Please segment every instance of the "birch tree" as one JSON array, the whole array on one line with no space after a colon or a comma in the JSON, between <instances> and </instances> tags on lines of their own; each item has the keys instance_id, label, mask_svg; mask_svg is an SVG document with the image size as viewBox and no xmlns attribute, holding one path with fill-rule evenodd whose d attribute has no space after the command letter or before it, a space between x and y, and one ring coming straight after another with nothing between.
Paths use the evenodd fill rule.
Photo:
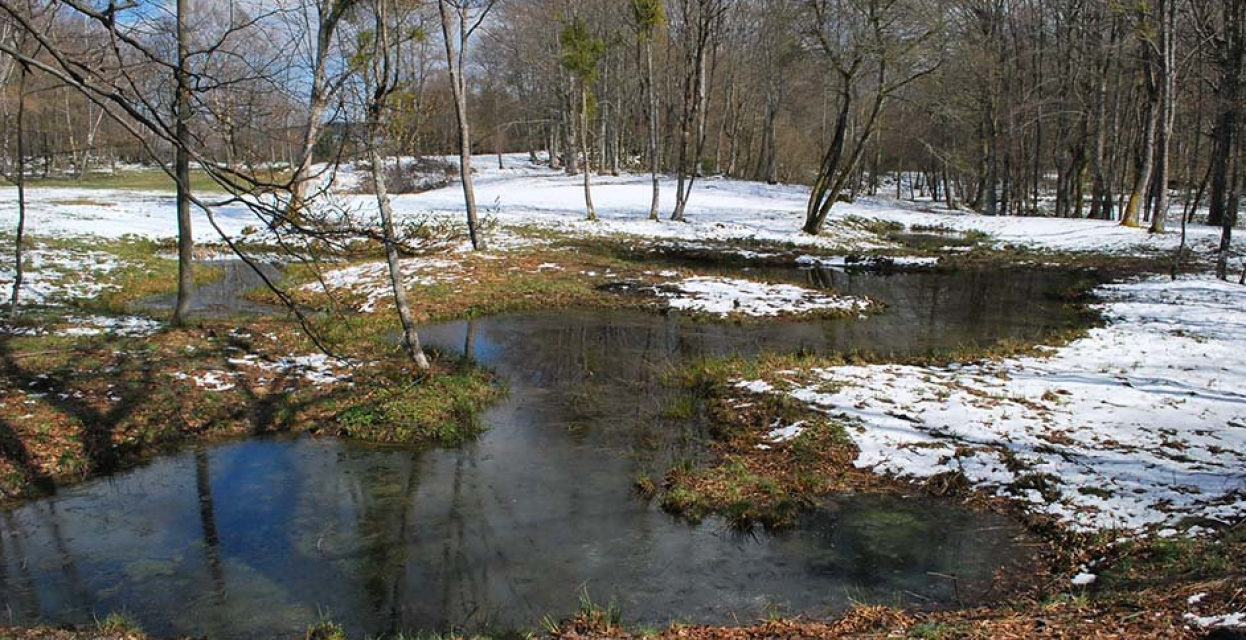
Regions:
<instances>
[{"instance_id":1,"label":"birch tree","mask_svg":"<svg viewBox=\"0 0 1246 640\"><path fill-rule=\"evenodd\" d=\"M361 32L359 49L355 57L355 64L363 73L366 98L366 146L380 218L388 272L396 310L402 330L402 342L405 353L419 371L429 371L430 363L423 351L403 280L399 255L399 243L395 227L393 208L388 192L386 178L386 158L382 151L386 146L386 120L390 113L390 98L400 87L402 55L400 51L408 38L419 37L420 31L407 28L400 12L395 10L392 0L372 0L373 30Z\"/></svg>"},{"instance_id":2,"label":"birch tree","mask_svg":"<svg viewBox=\"0 0 1246 640\"><path fill-rule=\"evenodd\" d=\"M306 116L302 123L301 143L292 180L293 188L286 217L297 221L307 195L308 186L313 178L311 170L315 157L315 149L325 126L328 107L347 79L345 75L331 73L330 66L336 53L334 47L340 23L360 0L300 0L310 3L305 5L295 4L295 20L305 20L301 28L295 27L300 42L307 41L303 46L309 58L308 74L310 78L306 105Z\"/></svg>"},{"instance_id":3,"label":"birch tree","mask_svg":"<svg viewBox=\"0 0 1246 640\"><path fill-rule=\"evenodd\" d=\"M467 50L472 37L481 26L498 0L438 0L438 6L457 127L459 164L469 234L474 250L485 250L487 246L479 228L472 173L472 160L471 131L468 108L469 89L466 74Z\"/></svg>"}]
</instances>

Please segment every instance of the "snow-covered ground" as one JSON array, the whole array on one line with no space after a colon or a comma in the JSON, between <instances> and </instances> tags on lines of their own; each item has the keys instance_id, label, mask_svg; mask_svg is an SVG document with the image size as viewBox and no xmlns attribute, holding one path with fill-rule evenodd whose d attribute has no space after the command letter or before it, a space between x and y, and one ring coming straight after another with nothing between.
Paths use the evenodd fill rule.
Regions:
<instances>
[{"instance_id":1,"label":"snow-covered ground","mask_svg":"<svg viewBox=\"0 0 1246 640\"><path fill-rule=\"evenodd\" d=\"M94 315L86 316L71 316L64 317L63 322L67 325L55 333L59 335L75 336L112 335L132 337L145 337L156 333L163 327L164 323L148 318L140 316L122 316L114 317Z\"/></svg>"},{"instance_id":2,"label":"snow-covered ground","mask_svg":"<svg viewBox=\"0 0 1246 640\"><path fill-rule=\"evenodd\" d=\"M1110 324L1044 358L1025 358L942 369L888 365L831 368L792 374L791 380L745 381L744 388L788 393L821 410L850 418L861 453L858 464L881 472L918 478L959 470L973 482L1012 496L1079 529L1157 530L1175 527L1185 515L1223 519L1242 514L1246 463L1246 343L1246 288L1199 277L1177 281L1151 280L1104 287ZM494 245L503 251L535 240L518 238L517 227L537 227L582 235L621 234L663 244L702 246L715 241L771 241L830 252L885 248L886 242L858 220L899 222L907 227L987 233L997 242L1047 250L1131 252L1172 249L1180 241L1177 232L1158 236L1104 221L982 216L882 198L836 205L821 237L800 233L807 188L711 178L698 181L684 223L647 220L651 184L646 176L594 177L598 222L584 221L582 180L530 164L524 155L509 155L500 170L493 156L477 158L476 194ZM172 195L134 191L31 188L29 230L36 237L174 237ZM768 314L828 307L859 310L865 301L743 280L691 278L660 286L670 306L707 312ZM108 286L103 275L119 266L109 255L33 253L27 296L31 301L92 297ZM458 185L394 198L399 218L459 221L462 216L461 189ZM389 294L383 263L350 266L325 275L330 288L354 292L367 312ZM463 269L453 255L404 261L407 280L428 283L453 281ZM216 209L217 222L234 237L264 226L245 206L235 204ZM325 201L365 217L376 207L371 196L338 192ZM1217 229L1193 225L1188 242L1198 251L1210 252L1220 237ZM11 228L16 218L15 189L1 188L0 229ZM218 239L202 212L195 211L195 235L201 242ZM673 183L663 182L662 211L673 208ZM83 330L131 330L93 321L81 323ZM0 296L6 295L11 272L0 272Z\"/></svg>"},{"instance_id":3,"label":"snow-covered ground","mask_svg":"<svg viewBox=\"0 0 1246 640\"><path fill-rule=\"evenodd\" d=\"M322 276L323 282L318 281L304 285L302 289L309 292L319 292L327 289L329 293L353 295L361 300L356 310L362 313L373 313L382 302L392 295L387 263L378 261L330 270ZM405 258L400 263L400 271L407 286L436 284L462 279L462 266L453 260L423 257Z\"/></svg>"},{"instance_id":4,"label":"snow-covered ground","mask_svg":"<svg viewBox=\"0 0 1246 640\"><path fill-rule=\"evenodd\" d=\"M118 289L121 285L111 280L117 271L131 265L111 254L98 251L73 251L66 249L36 248L25 253L22 289L19 300L20 306L27 307L35 305L54 308L66 308L70 303L92 300L104 292ZM110 317L97 315L79 315L71 313L61 318L57 327L37 326L26 326L15 329L0 322L0 331L14 330L27 335L51 333L68 336L101 335L105 334L134 337L151 335L160 329L160 324L148 318L137 316ZM11 297L14 274L12 263L0 264L0 306L8 305Z\"/></svg>"},{"instance_id":5,"label":"snow-covered ground","mask_svg":"<svg viewBox=\"0 0 1246 640\"><path fill-rule=\"evenodd\" d=\"M620 234L685 243L712 241L768 241L828 249L861 250L886 246L875 234L847 221L851 218L879 220L920 227L988 233L1000 242L1051 250L1123 252L1174 248L1180 240L1177 232L1154 237L1144 230L1123 228L1113 222L1019 217L990 217L942 210L929 203L910 203L881 198L836 205L821 236L812 237L799 232L808 193L807 187L712 178L697 181L687 212L688 222L649 221L650 183L646 176L594 177L594 199L600 222L586 222L581 179L530 164L525 153L505 156L506 169L498 169L495 155L476 158L476 196L483 217L492 223L493 244L508 244L515 227L533 226L582 234ZM170 238L175 235L172 195L137 191L58 188L30 188L29 225L33 235ZM432 218L457 222L462 218L462 194L457 182L441 189L394 197L397 217L408 220ZM214 209L218 224L233 238L265 226L244 205L232 204ZM372 196L338 193L322 203L368 216L376 208ZM16 223L16 190L0 187L0 230ZM1208 252L1218 239L1218 230L1198 225L1190 227L1190 245ZM196 209L193 222L196 238L205 243L220 239L203 214ZM674 183L668 178L662 182L662 211L669 213L674 206ZM349 170L343 172L343 187L350 187Z\"/></svg>"},{"instance_id":6,"label":"snow-covered ground","mask_svg":"<svg viewBox=\"0 0 1246 640\"><path fill-rule=\"evenodd\" d=\"M95 237L115 239L130 236L155 239L165 239L177 237L174 193L159 193L131 190L33 187L27 190L28 208L27 230L32 236L50 238ZM262 226L258 218L242 204L214 208L214 215L224 231L232 237L242 237L249 227ZM17 194L15 188L3 187L0 191L0 232L14 229L17 221ZM220 242L220 237L200 210L192 208L192 225L197 242Z\"/></svg>"},{"instance_id":7,"label":"snow-covered ground","mask_svg":"<svg viewBox=\"0 0 1246 640\"><path fill-rule=\"evenodd\" d=\"M91 299L108 290L116 289L118 285L108 281L108 275L126 265L116 257L107 253L95 251L71 251L63 249L32 249L25 253L22 288L19 301L22 305L62 303L69 300ZM7 305L11 296L14 273L12 259L0 264L0 305Z\"/></svg>"},{"instance_id":8,"label":"snow-covered ground","mask_svg":"<svg viewBox=\"0 0 1246 640\"><path fill-rule=\"evenodd\" d=\"M862 313L871 306L870 300L849 296L839 296L787 284L776 284L729 278L701 276L688 278L655 288L656 294L665 300L669 308L720 316L738 314L757 317L771 317L783 315L801 315L820 312Z\"/></svg>"},{"instance_id":9,"label":"snow-covered ground","mask_svg":"<svg viewBox=\"0 0 1246 640\"><path fill-rule=\"evenodd\" d=\"M232 367L249 369L260 373L253 383L262 386L270 384L270 377L280 377L290 383L299 379L316 386L330 386L350 379L351 362L330 357L323 354L293 355L271 360L263 360L258 355L250 354L227 360ZM211 392L222 392L232 390L240 384L250 384L241 370L231 371L217 369L209 369L193 373L177 372L174 377L184 380L190 380L197 388Z\"/></svg>"},{"instance_id":10,"label":"snow-covered ground","mask_svg":"<svg viewBox=\"0 0 1246 640\"><path fill-rule=\"evenodd\" d=\"M1195 518L1232 522L1246 514L1246 373L1246 287L1198 276L1177 280L1151 279L1103 287L1108 325L1043 357L1030 357L944 368L892 365L844 366L780 373L775 379L739 381L741 391L785 393L820 411L847 420L848 431L860 449L856 464L883 474L919 479L958 470L973 484L1017 500L1032 512L1052 515L1073 530L1118 530L1169 535Z\"/></svg>"}]
</instances>

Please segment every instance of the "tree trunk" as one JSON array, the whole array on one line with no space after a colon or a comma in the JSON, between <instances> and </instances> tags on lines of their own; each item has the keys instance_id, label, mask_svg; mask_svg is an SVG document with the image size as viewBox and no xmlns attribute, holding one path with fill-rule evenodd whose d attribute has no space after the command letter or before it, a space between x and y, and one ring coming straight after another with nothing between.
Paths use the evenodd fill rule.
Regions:
<instances>
[{"instance_id":1,"label":"tree trunk","mask_svg":"<svg viewBox=\"0 0 1246 640\"><path fill-rule=\"evenodd\" d=\"M189 147L191 143L189 129L190 92L188 63L189 35L187 26L188 0L176 0L177 58L175 107L177 148L175 152L176 203L178 239L178 290L172 321L175 326L184 325L188 317L194 284L193 269L194 248L191 224L190 197Z\"/></svg>"},{"instance_id":2,"label":"tree trunk","mask_svg":"<svg viewBox=\"0 0 1246 640\"><path fill-rule=\"evenodd\" d=\"M681 122L679 155L677 165L676 205L671 217L672 221L684 221L686 206L695 182L705 136L707 90L708 78L708 50L713 28L712 19L700 16L701 23L698 27L697 40L691 68L685 82L684 102L685 110ZM704 6L701 11L709 11Z\"/></svg>"},{"instance_id":3,"label":"tree trunk","mask_svg":"<svg viewBox=\"0 0 1246 640\"><path fill-rule=\"evenodd\" d=\"M588 84L581 81L580 92L580 130L583 152L583 175L585 199L586 203L587 219L596 222L597 218L591 195L591 151L588 134Z\"/></svg>"},{"instance_id":4,"label":"tree trunk","mask_svg":"<svg viewBox=\"0 0 1246 640\"><path fill-rule=\"evenodd\" d=\"M1213 151L1211 163L1211 185L1209 197L1209 224L1223 226L1229 215L1229 195L1230 167L1242 111L1240 87L1246 48L1246 0L1225 0L1223 8L1226 47L1222 54L1219 85L1217 95L1218 110L1213 130Z\"/></svg>"},{"instance_id":5,"label":"tree trunk","mask_svg":"<svg viewBox=\"0 0 1246 640\"><path fill-rule=\"evenodd\" d=\"M1164 233L1166 229L1166 220L1169 208L1169 187L1170 163L1169 159L1175 110L1175 21L1176 17L1175 0L1159 0L1160 16L1160 50L1159 73L1160 107L1155 179L1156 197L1150 230L1153 233Z\"/></svg>"},{"instance_id":6,"label":"tree trunk","mask_svg":"<svg viewBox=\"0 0 1246 640\"><path fill-rule=\"evenodd\" d=\"M1151 182L1155 162L1157 131L1160 118L1159 89L1157 82L1154 56L1149 45L1143 40L1143 71L1147 88L1147 100L1145 106L1144 127L1139 147L1141 162L1137 169L1134 183L1122 217L1121 226L1138 227L1142 201L1147 196Z\"/></svg>"},{"instance_id":7,"label":"tree trunk","mask_svg":"<svg viewBox=\"0 0 1246 640\"><path fill-rule=\"evenodd\" d=\"M771 84L766 91L765 105L766 109L762 135L762 145L756 174L758 179L773 185L778 181L776 126L779 107L779 99L776 88Z\"/></svg>"},{"instance_id":8,"label":"tree trunk","mask_svg":"<svg viewBox=\"0 0 1246 640\"><path fill-rule=\"evenodd\" d=\"M659 148L659 108L657 94L654 85L653 56L653 46L651 37L645 41L645 75L646 111L648 130L648 151L651 177L652 181L652 194L649 220L659 220L660 192L660 181L659 177L661 160Z\"/></svg>"},{"instance_id":9,"label":"tree trunk","mask_svg":"<svg viewBox=\"0 0 1246 640\"><path fill-rule=\"evenodd\" d=\"M387 265L397 313L402 327L403 349L420 372L429 371L430 364L422 349L416 326L409 304L402 276L391 203L388 193L384 170L384 160L377 150L378 142L375 129L380 128L373 122L373 133L370 137L369 150L375 192L381 218Z\"/></svg>"},{"instance_id":10,"label":"tree trunk","mask_svg":"<svg viewBox=\"0 0 1246 640\"><path fill-rule=\"evenodd\" d=\"M1225 209L1221 226L1222 232L1218 252L1216 272L1221 281L1227 279L1228 261L1232 246L1232 234L1237 221L1239 202L1239 173L1241 173L1241 160L1234 160L1233 165L1230 169L1230 179L1227 187Z\"/></svg>"},{"instance_id":11,"label":"tree trunk","mask_svg":"<svg viewBox=\"0 0 1246 640\"><path fill-rule=\"evenodd\" d=\"M878 127L878 121L888 94L884 88L888 86L885 66L878 71L877 86L869 112L857 131L852 134L854 139L850 152L846 141L852 104L853 76L843 75L840 110L837 116L833 137L816 178L807 207L804 232L811 235L818 235L839 194L854 176L870 140Z\"/></svg>"},{"instance_id":12,"label":"tree trunk","mask_svg":"<svg viewBox=\"0 0 1246 640\"><path fill-rule=\"evenodd\" d=\"M1101 67L1096 86L1095 124L1096 128L1095 148L1093 160L1092 199L1089 217L1093 219L1110 219L1112 215L1112 201L1107 176L1107 141L1108 129L1107 106L1107 82L1113 59L1111 55L1104 54L1105 62ZM1112 43L1115 39L1115 26L1110 37Z\"/></svg>"},{"instance_id":13,"label":"tree trunk","mask_svg":"<svg viewBox=\"0 0 1246 640\"><path fill-rule=\"evenodd\" d=\"M467 89L463 66L463 60L468 40L466 8L459 7L457 19L451 17L452 10L447 0L439 0L438 4L452 90L457 125L460 162L460 175L464 197L468 229L473 249L480 251L487 250L487 244L479 228L473 182L471 137L467 98ZM456 34L455 21L458 27Z\"/></svg>"},{"instance_id":14,"label":"tree trunk","mask_svg":"<svg viewBox=\"0 0 1246 640\"><path fill-rule=\"evenodd\" d=\"M25 66L18 66L17 105L15 126L16 157L14 163L14 181L16 185L18 197L18 219L16 228L14 248L14 279L11 289L9 315L10 320L15 319L19 312L19 301L24 273L24 241L26 217L25 178L26 167L24 118L25 114L25 89L27 74Z\"/></svg>"},{"instance_id":15,"label":"tree trunk","mask_svg":"<svg viewBox=\"0 0 1246 640\"><path fill-rule=\"evenodd\" d=\"M292 178L293 187L286 213L287 217L297 219L304 204L309 177L314 158L314 149L324 125L324 116L331 93L326 76L329 60L333 54L332 48L337 26L344 12L353 4L355 0L331 0L326 13L324 5L316 7L320 13L317 34L316 49L312 69L307 115L301 138L296 169Z\"/></svg>"}]
</instances>

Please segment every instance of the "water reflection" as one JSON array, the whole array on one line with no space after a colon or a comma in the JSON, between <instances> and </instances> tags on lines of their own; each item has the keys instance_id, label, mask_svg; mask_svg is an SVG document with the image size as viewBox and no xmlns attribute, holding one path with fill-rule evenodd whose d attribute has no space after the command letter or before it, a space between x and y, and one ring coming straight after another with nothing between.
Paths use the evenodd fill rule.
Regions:
<instances>
[{"instance_id":1,"label":"water reflection","mask_svg":"<svg viewBox=\"0 0 1246 640\"><path fill-rule=\"evenodd\" d=\"M930 572L961 575L961 589L986 590L992 571L1016 556L1014 526L997 518L969 513L946 503L878 496L843 499L809 515L795 531L778 536L739 537L712 523L689 528L627 496L625 481L603 494L600 480L579 476L583 469L509 476L518 469L476 449L420 457L404 451L359 449L336 442L301 439L251 441L171 457L122 476L63 492L55 510L48 501L7 513L0 528L4 549L0 587L16 621L90 622L93 616L124 607L155 633L227 636L291 636L325 609L357 634L422 629L534 626L544 614L569 614L581 584L601 599L616 597L631 619L729 621L755 618L771 607L824 615L846 606L849 597L871 601L925 598L947 602L953 595L948 584ZM583 450L581 455L601 464L605 458Z\"/></svg>"},{"instance_id":2,"label":"water reflection","mask_svg":"<svg viewBox=\"0 0 1246 640\"><path fill-rule=\"evenodd\" d=\"M203 262L203 266L221 269L220 278L195 287L191 294L190 309L195 316L224 318L242 315L268 315L284 313L284 309L274 306L249 300L244 296L254 290L266 287L264 277L275 282L281 278L281 269L274 263L256 262L256 266L263 274L262 278L255 269L240 259L225 259ZM171 309L176 301L176 295L157 295L138 301L138 310L151 311L162 311Z\"/></svg>"},{"instance_id":3,"label":"water reflection","mask_svg":"<svg viewBox=\"0 0 1246 640\"><path fill-rule=\"evenodd\" d=\"M850 497L828 502L783 535L737 536L712 521L694 527L674 520L631 493L634 475L700 454L696 422L664 418L662 373L671 363L707 354L779 349L923 351L1059 328L1069 318L1041 294L1059 283L1041 276L986 276L967 285L930 274L906 279L787 272L785 277L810 277L844 292L870 294L888 303L887 313L867 320L751 325L693 323L638 313L560 312L497 317L425 327L423 338L445 351L462 351L504 375L512 394L485 416L490 428L478 441L458 449L419 452L361 447L330 440L273 438L186 451L135 470L72 488L0 515L0 596L14 622L83 622L125 608L155 634L266 637L296 635L324 609L358 635L417 629L535 627L543 615L566 616L585 585L597 600L616 598L630 621L662 623L673 619L725 623L755 619L771 608L827 616L851 601L949 601L986 592L997 568L1025 560L1016 526L1001 518L968 512L947 502L879 496Z\"/></svg>"}]
</instances>

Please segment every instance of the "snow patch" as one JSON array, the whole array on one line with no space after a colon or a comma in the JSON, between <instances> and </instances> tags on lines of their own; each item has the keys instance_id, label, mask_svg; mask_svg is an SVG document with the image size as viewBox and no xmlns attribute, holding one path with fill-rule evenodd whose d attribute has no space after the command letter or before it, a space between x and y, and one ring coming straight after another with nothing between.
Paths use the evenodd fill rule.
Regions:
<instances>
[{"instance_id":1,"label":"snow patch","mask_svg":"<svg viewBox=\"0 0 1246 640\"><path fill-rule=\"evenodd\" d=\"M722 316L737 314L760 317L770 317L784 315L799 315L822 311L866 311L872 304L864 298L832 295L792 285L763 283L746 280L707 276L689 278L656 289L658 295L665 299L671 308Z\"/></svg>"},{"instance_id":2,"label":"snow patch","mask_svg":"<svg viewBox=\"0 0 1246 640\"><path fill-rule=\"evenodd\" d=\"M1246 612L1235 612L1227 614L1208 616L1199 616L1192 613L1186 613L1184 618L1197 626L1204 628L1246 628Z\"/></svg>"},{"instance_id":3,"label":"snow patch","mask_svg":"<svg viewBox=\"0 0 1246 640\"><path fill-rule=\"evenodd\" d=\"M264 360L253 354L230 359L229 363L238 366L248 366L272 373L300 378L316 386L326 386L350 380L349 370L356 364L350 361L331 357L324 354L315 354L279 357L275 360Z\"/></svg>"},{"instance_id":4,"label":"snow patch","mask_svg":"<svg viewBox=\"0 0 1246 640\"><path fill-rule=\"evenodd\" d=\"M163 325L159 322L142 316L132 316L110 317L94 315L81 317L77 316L69 316L64 319L69 326L56 331L57 335L74 336L112 335L130 337L144 337L152 335L158 332Z\"/></svg>"},{"instance_id":5,"label":"snow patch","mask_svg":"<svg viewBox=\"0 0 1246 640\"><path fill-rule=\"evenodd\" d=\"M796 260L797 265L808 268L846 269L851 268L871 269L884 268L902 268L906 269L931 268L939 263L939 257L893 256L821 256L801 255Z\"/></svg>"},{"instance_id":6,"label":"snow patch","mask_svg":"<svg viewBox=\"0 0 1246 640\"><path fill-rule=\"evenodd\" d=\"M1071 583L1076 586L1087 586L1093 584L1098 579L1096 574L1085 572L1080 572L1071 579Z\"/></svg>"},{"instance_id":7,"label":"snow patch","mask_svg":"<svg viewBox=\"0 0 1246 640\"><path fill-rule=\"evenodd\" d=\"M315 282L304 285L302 289L309 292L320 292L327 288L330 292L351 294L362 300L356 309L362 313L373 313L382 302L392 296L388 264L384 262L372 262L333 270L323 274L323 283ZM443 258L417 257L400 260L399 268L406 286L419 285L430 285L456 281L463 277L461 264L457 261Z\"/></svg>"},{"instance_id":8,"label":"snow patch","mask_svg":"<svg viewBox=\"0 0 1246 640\"><path fill-rule=\"evenodd\" d=\"M789 441L798 437L803 433L805 426L804 421L798 421L790 425L784 426L779 426L782 422L776 421L772 426L771 430L766 436L769 441L773 443L780 443Z\"/></svg>"},{"instance_id":9,"label":"snow patch","mask_svg":"<svg viewBox=\"0 0 1246 640\"><path fill-rule=\"evenodd\" d=\"M19 300L20 305L57 305L73 300L90 300L106 291L120 289L119 285L102 281L104 277L126 265L116 257L107 253L95 251L72 251L60 249L33 249L25 252L23 279ZM15 273L11 262L7 261L0 265L0 305L9 304Z\"/></svg>"},{"instance_id":10,"label":"snow patch","mask_svg":"<svg viewBox=\"0 0 1246 640\"><path fill-rule=\"evenodd\" d=\"M844 366L810 370L802 383L742 381L737 386L754 392L783 392L811 407L848 421L848 432L859 449L856 466L892 476L920 479L957 471L975 485L1016 500L1035 514L1047 514L1076 531L1120 530L1137 533L1176 528L1189 516L1229 522L1246 513L1246 398L1240 383L1246 376L1246 288L1203 276L1176 280L1152 279L1106 286L1100 290L1110 324L1044 356L941 368L894 365Z\"/></svg>"}]
</instances>

